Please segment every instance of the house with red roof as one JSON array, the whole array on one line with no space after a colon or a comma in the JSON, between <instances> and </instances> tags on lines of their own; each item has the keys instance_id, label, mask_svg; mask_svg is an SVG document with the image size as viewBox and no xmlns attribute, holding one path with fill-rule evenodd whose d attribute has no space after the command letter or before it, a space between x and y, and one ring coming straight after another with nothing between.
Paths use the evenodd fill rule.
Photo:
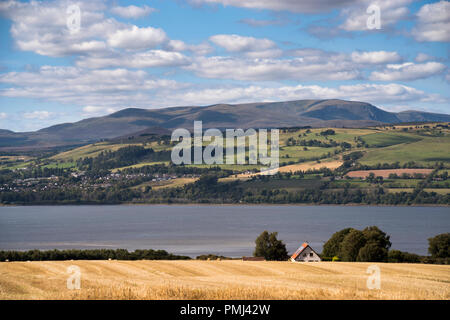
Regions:
<instances>
[{"instance_id":1,"label":"house with red roof","mask_svg":"<svg viewBox=\"0 0 450 320\"><path fill-rule=\"evenodd\" d=\"M292 262L320 262L321 260L320 256L310 247L308 243L305 242L299 247L291 257L290 260Z\"/></svg>"}]
</instances>

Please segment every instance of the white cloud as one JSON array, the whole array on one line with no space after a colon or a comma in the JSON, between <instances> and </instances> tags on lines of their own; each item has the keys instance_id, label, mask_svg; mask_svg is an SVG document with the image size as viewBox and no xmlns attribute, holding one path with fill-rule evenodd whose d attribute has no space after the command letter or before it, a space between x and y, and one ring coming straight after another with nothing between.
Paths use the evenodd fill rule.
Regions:
<instances>
[{"instance_id":1,"label":"white cloud","mask_svg":"<svg viewBox=\"0 0 450 320\"><path fill-rule=\"evenodd\" d=\"M52 114L51 112L43 110L39 111L27 112L26 111L23 115L24 118L29 119L35 119L44 120L50 118L50 117Z\"/></svg>"},{"instance_id":2,"label":"white cloud","mask_svg":"<svg viewBox=\"0 0 450 320\"><path fill-rule=\"evenodd\" d=\"M248 57L257 58L271 58L280 56L282 53L282 51L278 49L275 43L271 40L265 38L261 39L250 37L243 36L232 34L220 34L209 37L210 41L217 45L226 49L227 51L235 53L245 53Z\"/></svg>"},{"instance_id":3,"label":"white cloud","mask_svg":"<svg viewBox=\"0 0 450 320\"><path fill-rule=\"evenodd\" d=\"M154 48L168 41L166 33L161 29L154 28L150 27L144 28L140 28L136 26L132 26L131 28L127 29L118 30L113 34L109 35L108 40L108 44L113 47L116 47L128 49L145 49Z\"/></svg>"},{"instance_id":4,"label":"white cloud","mask_svg":"<svg viewBox=\"0 0 450 320\"><path fill-rule=\"evenodd\" d=\"M82 108L83 114L83 116L89 117L105 115L106 114L110 114L120 110L119 106L115 108L102 106L86 106Z\"/></svg>"},{"instance_id":5,"label":"white cloud","mask_svg":"<svg viewBox=\"0 0 450 320\"><path fill-rule=\"evenodd\" d=\"M47 66L33 72L12 72L0 75L0 83L9 87L0 89L0 96L22 98L28 98L79 106L82 116L96 116L110 113L129 106L144 108L152 108L179 105L200 105L218 103L236 103L262 101L281 101L301 99L339 99L365 101L376 105L383 104L405 105L409 103L449 103L439 95L430 94L414 88L394 83L386 84L366 84L344 85L333 87L314 85L255 85L241 86L234 84L225 84L221 82L220 87L216 87L212 84L191 84L179 83L172 80L156 79L143 70L133 71L122 69L89 70L72 67L51 67ZM49 111L34 111L23 115L23 119L46 119L54 115Z\"/></svg>"},{"instance_id":6,"label":"white cloud","mask_svg":"<svg viewBox=\"0 0 450 320\"><path fill-rule=\"evenodd\" d=\"M273 80L284 80L288 79L299 80L337 80L342 81L360 78L360 72L355 64L346 55L338 54L329 54L318 50L318 55L301 52L290 52L293 54L298 54L299 57L287 59L259 59L232 57L215 56L211 57L200 57L193 59L193 63L185 68L194 72L199 76L209 78L264 81Z\"/></svg>"},{"instance_id":7,"label":"white cloud","mask_svg":"<svg viewBox=\"0 0 450 320\"><path fill-rule=\"evenodd\" d=\"M101 106L113 108L119 106L136 105L147 106L150 99L157 91L168 95L170 91L184 87L173 80L155 79L143 70L132 71L125 69L114 69L92 70L73 67L53 66L44 66L33 72L12 72L0 75L0 83L10 86L0 89L0 96L41 99L48 101L85 106Z\"/></svg>"},{"instance_id":8,"label":"white cloud","mask_svg":"<svg viewBox=\"0 0 450 320\"><path fill-rule=\"evenodd\" d=\"M205 42L195 45L191 45L187 44L183 41L179 40L171 40L163 47L167 50L172 51L177 51L179 52L184 51L188 51L193 53L197 55L206 55L213 51L212 47L209 43Z\"/></svg>"},{"instance_id":9,"label":"white cloud","mask_svg":"<svg viewBox=\"0 0 450 320\"><path fill-rule=\"evenodd\" d=\"M367 28L367 20L373 13L367 13L367 8L371 5L377 5L380 9L381 30L385 30L394 25L399 21L406 19L409 15L409 10L407 7L413 0L363 0L355 3L355 6L348 6L341 11L341 15L346 19L340 26L341 29L348 31L372 31Z\"/></svg>"},{"instance_id":10,"label":"white cloud","mask_svg":"<svg viewBox=\"0 0 450 320\"><path fill-rule=\"evenodd\" d=\"M400 55L396 52L378 51L373 51L369 52L352 52L351 57L354 62L364 64L380 64L396 62L400 61L401 59Z\"/></svg>"},{"instance_id":11,"label":"white cloud","mask_svg":"<svg viewBox=\"0 0 450 320\"><path fill-rule=\"evenodd\" d=\"M311 1L289 0L190 0L191 3L196 4L221 4L225 6L232 6L253 9L266 9L278 11L289 11L299 13L311 13L328 12L336 8L344 7L353 3L357 3L357 0L319 0Z\"/></svg>"},{"instance_id":12,"label":"white cloud","mask_svg":"<svg viewBox=\"0 0 450 320\"><path fill-rule=\"evenodd\" d=\"M106 18L103 12L107 9L103 0L82 1L76 3L80 9L80 31L71 33L67 25L68 14L67 10L68 4L64 1L50 1L46 2L32 1L28 3L10 0L6 2L0 2L0 15L12 20L12 25L10 31L16 45L20 50L31 51L42 55L54 57L111 53L115 48L132 49L145 49L154 48L169 41L165 32L161 29L149 27L142 28L117 21L113 18ZM119 8L129 8L130 14L140 12L130 7ZM148 11L147 7L143 7L144 11Z\"/></svg>"},{"instance_id":13,"label":"white cloud","mask_svg":"<svg viewBox=\"0 0 450 320\"><path fill-rule=\"evenodd\" d=\"M6 113L2 112L0 112L0 120L6 119L8 116Z\"/></svg>"},{"instance_id":14,"label":"white cloud","mask_svg":"<svg viewBox=\"0 0 450 320\"><path fill-rule=\"evenodd\" d=\"M443 98L437 95L428 94L420 90L406 86L392 83L390 84L368 84L346 85L339 86L335 88L315 85L305 85L268 87L264 86L223 86L219 88L203 88L205 89L191 88L177 92L168 97L165 101L171 105L205 105L219 103L237 103L273 101L283 101L307 99L339 99L370 102L375 105L392 105L421 102L426 103L434 102L441 103L447 102Z\"/></svg>"},{"instance_id":15,"label":"white cloud","mask_svg":"<svg viewBox=\"0 0 450 320\"><path fill-rule=\"evenodd\" d=\"M155 11L157 10L146 5L142 7L132 5L124 7L120 6L113 7L111 10L112 13L119 16L124 18L135 19L141 18L146 16Z\"/></svg>"},{"instance_id":16,"label":"white cloud","mask_svg":"<svg viewBox=\"0 0 450 320\"><path fill-rule=\"evenodd\" d=\"M450 1L441 1L436 3L427 4L421 7L417 14L417 26L412 31L414 38L419 41L425 41L450 42Z\"/></svg>"},{"instance_id":17,"label":"white cloud","mask_svg":"<svg viewBox=\"0 0 450 320\"><path fill-rule=\"evenodd\" d=\"M84 67L96 69L99 68L115 67L136 68L164 67L175 66L181 66L189 64L190 61L188 57L178 52L172 52L161 50L149 50L149 51L130 54L123 54L119 53L108 56L96 56L82 57L76 62L79 67Z\"/></svg>"},{"instance_id":18,"label":"white cloud","mask_svg":"<svg viewBox=\"0 0 450 320\"><path fill-rule=\"evenodd\" d=\"M210 40L217 45L222 47L231 52L261 51L276 48L276 44L272 41L268 39L258 39L253 37L249 37L241 36L234 34L222 34L218 35L210 36Z\"/></svg>"},{"instance_id":19,"label":"white cloud","mask_svg":"<svg viewBox=\"0 0 450 320\"><path fill-rule=\"evenodd\" d=\"M13 21L10 31L16 45L20 50L31 51L43 55L56 57L77 54L84 54L104 50L106 46L103 40L107 35L126 26L113 19L106 19L101 11L105 9L103 2L94 0L87 2L80 2L76 4L80 7L80 32L71 33L67 25L67 3L62 1L56 1L42 2L34 1L27 3L14 1L0 2L0 14Z\"/></svg>"},{"instance_id":20,"label":"white cloud","mask_svg":"<svg viewBox=\"0 0 450 320\"><path fill-rule=\"evenodd\" d=\"M370 80L392 81L407 80L413 80L425 78L438 74L442 72L446 69L446 65L436 62L429 62L421 64L416 64L409 62L402 64L390 64L382 71L376 71L372 72L370 76Z\"/></svg>"},{"instance_id":21,"label":"white cloud","mask_svg":"<svg viewBox=\"0 0 450 320\"><path fill-rule=\"evenodd\" d=\"M420 63L423 62L435 59L435 58L427 54L423 53L418 53L415 59L415 61Z\"/></svg>"}]
</instances>

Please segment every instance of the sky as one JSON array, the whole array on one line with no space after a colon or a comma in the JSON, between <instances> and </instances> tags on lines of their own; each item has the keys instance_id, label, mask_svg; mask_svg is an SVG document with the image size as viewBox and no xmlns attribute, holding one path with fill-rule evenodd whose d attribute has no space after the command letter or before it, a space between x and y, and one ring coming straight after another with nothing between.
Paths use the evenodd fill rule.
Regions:
<instances>
[{"instance_id":1,"label":"sky","mask_svg":"<svg viewBox=\"0 0 450 320\"><path fill-rule=\"evenodd\" d=\"M450 1L377 0L190 0L114 1L100 0L78 1L24 1L0 0L0 128L16 131L33 131L52 125L105 115L129 107L153 109L162 107L311 99L339 99L368 102L387 111L419 110L429 112L450 113Z\"/></svg>"}]
</instances>

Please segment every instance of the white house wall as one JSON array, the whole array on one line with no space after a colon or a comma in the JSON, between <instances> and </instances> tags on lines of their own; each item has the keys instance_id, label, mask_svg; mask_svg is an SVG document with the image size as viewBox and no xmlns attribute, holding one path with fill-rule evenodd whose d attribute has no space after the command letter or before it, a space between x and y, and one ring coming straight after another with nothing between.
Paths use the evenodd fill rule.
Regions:
<instances>
[{"instance_id":1,"label":"white house wall","mask_svg":"<svg viewBox=\"0 0 450 320\"><path fill-rule=\"evenodd\" d=\"M321 261L320 257L309 247L306 247L301 253L295 260L295 261L300 262L317 262ZM312 252L312 256L310 255Z\"/></svg>"}]
</instances>

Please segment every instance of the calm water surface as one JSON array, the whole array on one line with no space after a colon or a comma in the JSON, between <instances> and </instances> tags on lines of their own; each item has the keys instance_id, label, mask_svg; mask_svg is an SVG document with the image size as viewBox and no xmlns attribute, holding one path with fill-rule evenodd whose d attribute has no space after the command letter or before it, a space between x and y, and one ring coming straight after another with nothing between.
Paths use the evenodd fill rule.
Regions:
<instances>
[{"instance_id":1,"label":"calm water surface","mask_svg":"<svg viewBox=\"0 0 450 320\"><path fill-rule=\"evenodd\" d=\"M308 241L314 249L320 252L324 243L335 232L346 227L363 228L367 226L376 225L391 236L392 248L426 255L428 246L427 238L440 233L450 232L450 209L446 207L387 207L301 206L179 206L153 205L151 206L50 206L0 207L0 249L9 250L88 248L164 249L172 253L193 256L210 253L236 257L252 254L255 239L263 230L278 231L280 237L287 245L289 252L293 252L302 242Z\"/></svg>"}]
</instances>

